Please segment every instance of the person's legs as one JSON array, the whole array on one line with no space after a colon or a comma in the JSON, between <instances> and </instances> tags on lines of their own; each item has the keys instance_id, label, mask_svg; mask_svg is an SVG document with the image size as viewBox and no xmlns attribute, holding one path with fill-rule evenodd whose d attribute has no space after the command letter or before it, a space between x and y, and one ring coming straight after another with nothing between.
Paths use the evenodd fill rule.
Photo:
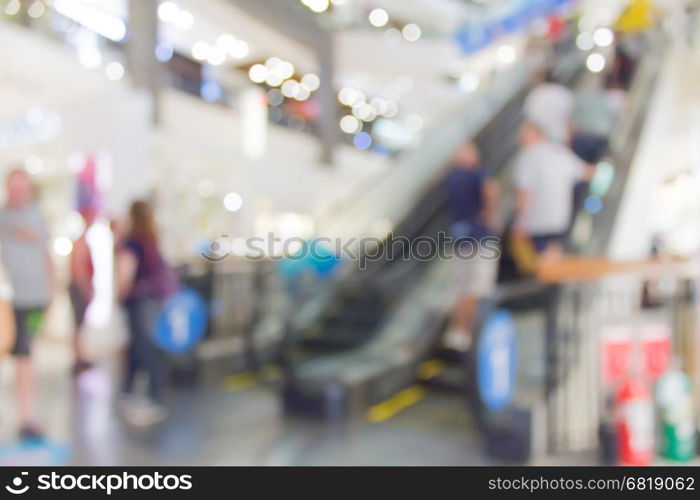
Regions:
<instances>
[{"instance_id":1,"label":"person's legs","mask_svg":"<svg viewBox=\"0 0 700 500\"><path fill-rule=\"evenodd\" d=\"M81 339L85 317L88 305L88 301L83 295L76 284L72 283L69 286L69 294L73 310L74 320L73 349L74 347L74 372L77 374L92 366L86 361L82 347Z\"/></svg>"},{"instance_id":2,"label":"person's legs","mask_svg":"<svg viewBox=\"0 0 700 500\"><path fill-rule=\"evenodd\" d=\"M16 381L17 397L20 420L20 434L24 437L35 437L41 435L34 422L35 375L31 358L31 335L29 322L33 309L14 308L16 328L16 337L12 353L16 361Z\"/></svg>"},{"instance_id":3,"label":"person's legs","mask_svg":"<svg viewBox=\"0 0 700 500\"><path fill-rule=\"evenodd\" d=\"M152 340L153 329L155 324L155 319L159 309L157 301L140 300L128 306L131 335L131 342L128 353L128 363L125 381L125 391L129 394L133 393L134 378L138 372L145 372L148 377L148 390L149 400L131 399L126 401L125 417L129 423L138 427L154 425L164 420L167 416L167 412L160 406L164 384L164 374L161 355Z\"/></svg>"},{"instance_id":4,"label":"person's legs","mask_svg":"<svg viewBox=\"0 0 700 500\"><path fill-rule=\"evenodd\" d=\"M161 403L165 380L165 374L162 356L152 340L157 315L160 309L159 302L154 300L144 299L132 303L127 306L130 332L130 342L127 352L127 365L125 376L124 391L132 394L135 378L138 372L145 372L148 377L148 395L154 402Z\"/></svg>"},{"instance_id":5,"label":"person's legs","mask_svg":"<svg viewBox=\"0 0 700 500\"><path fill-rule=\"evenodd\" d=\"M127 316L129 332L129 340L126 352L126 365L124 375L123 388L123 392L128 395L132 395L134 390L134 385L136 376L141 367L140 356L141 347L140 346L140 336L138 320L138 310L137 303L131 303L126 305Z\"/></svg>"},{"instance_id":6,"label":"person's legs","mask_svg":"<svg viewBox=\"0 0 700 500\"><path fill-rule=\"evenodd\" d=\"M147 372L149 377L149 396L154 403L160 404L162 403L165 378L164 359L153 340L154 330L160 309L160 303L155 300L149 300L143 302L141 309L140 327L142 333L143 345L144 368Z\"/></svg>"},{"instance_id":7,"label":"person's legs","mask_svg":"<svg viewBox=\"0 0 700 500\"><path fill-rule=\"evenodd\" d=\"M473 258L466 260L456 259L457 265L456 272L459 276L460 283L460 297L451 316L449 328L445 340L448 346L461 351L467 350L471 345L474 325L481 300L492 295L496 284L497 266L497 259L490 260L480 251Z\"/></svg>"},{"instance_id":8,"label":"person's legs","mask_svg":"<svg viewBox=\"0 0 700 500\"><path fill-rule=\"evenodd\" d=\"M471 343L472 329L479 303L479 297L474 295L468 295L459 299L450 319L450 324L446 341L449 345L449 347L458 348L457 350L466 350Z\"/></svg>"},{"instance_id":9,"label":"person's legs","mask_svg":"<svg viewBox=\"0 0 700 500\"><path fill-rule=\"evenodd\" d=\"M20 416L21 427L31 426L33 417L34 381L34 372L30 356L18 356L16 359L16 370L19 410Z\"/></svg>"}]
</instances>

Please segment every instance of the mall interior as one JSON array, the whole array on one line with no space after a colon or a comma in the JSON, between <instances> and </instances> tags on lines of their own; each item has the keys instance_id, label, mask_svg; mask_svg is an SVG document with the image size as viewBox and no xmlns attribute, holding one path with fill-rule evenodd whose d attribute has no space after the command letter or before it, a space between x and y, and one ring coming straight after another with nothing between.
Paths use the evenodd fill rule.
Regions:
<instances>
[{"instance_id":1,"label":"mall interior","mask_svg":"<svg viewBox=\"0 0 700 500\"><path fill-rule=\"evenodd\" d=\"M700 14L694 0L0 0L0 263L0 465L252 465L271 466L644 465L700 463Z\"/></svg>"}]
</instances>

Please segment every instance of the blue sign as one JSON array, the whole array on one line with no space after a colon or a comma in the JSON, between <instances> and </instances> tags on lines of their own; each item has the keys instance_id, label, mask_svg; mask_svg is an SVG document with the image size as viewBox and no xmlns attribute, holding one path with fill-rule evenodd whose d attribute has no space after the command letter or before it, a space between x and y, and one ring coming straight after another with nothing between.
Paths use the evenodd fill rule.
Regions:
<instances>
[{"instance_id":1,"label":"blue sign","mask_svg":"<svg viewBox=\"0 0 700 500\"><path fill-rule=\"evenodd\" d=\"M506 408L512 399L515 389L517 377L517 344L515 323L510 313L504 310L498 310L489 317L485 323L478 341L477 354L477 383L480 396L485 406L492 411L500 411Z\"/></svg>"},{"instance_id":2,"label":"blue sign","mask_svg":"<svg viewBox=\"0 0 700 500\"><path fill-rule=\"evenodd\" d=\"M69 445L65 444L56 443L43 439L29 439L6 445L0 446L0 467L39 466L63 466L68 463L71 454Z\"/></svg>"},{"instance_id":3,"label":"blue sign","mask_svg":"<svg viewBox=\"0 0 700 500\"><path fill-rule=\"evenodd\" d=\"M534 20L554 14L560 8L575 0L530 0L528 1L513 2L513 8L503 14L498 14L485 21L468 23L459 28L455 34L456 40L464 54L472 54L490 45L501 35L510 34L526 29Z\"/></svg>"},{"instance_id":4,"label":"blue sign","mask_svg":"<svg viewBox=\"0 0 700 500\"><path fill-rule=\"evenodd\" d=\"M295 279L306 273L311 273L321 277L330 276L342 260L320 242L315 240L305 241L300 250L292 255L286 257L281 260L278 265L278 269L282 276L288 279Z\"/></svg>"},{"instance_id":5,"label":"blue sign","mask_svg":"<svg viewBox=\"0 0 700 500\"><path fill-rule=\"evenodd\" d=\"M155 343L165 351L176 354L187 352L195 347L201 340L206 330L208 319L208 311L206 303L195 291L187 288L182 288L168 299L164 303L156 324L155 337Z\"/></svg>"}]
</instances>

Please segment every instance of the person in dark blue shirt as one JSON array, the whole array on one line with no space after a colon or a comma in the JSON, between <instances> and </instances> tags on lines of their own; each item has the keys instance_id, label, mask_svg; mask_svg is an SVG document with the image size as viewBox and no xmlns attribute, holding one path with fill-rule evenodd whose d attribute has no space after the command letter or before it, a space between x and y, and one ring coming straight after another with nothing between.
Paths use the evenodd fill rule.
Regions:
<instances>
[{"instance_id":1,"label":"person in dark blue shirt","mask_svg":"<svg viewBox=\"0 0 700 500\"><path fill-rule=\"evenodd\" d=\"M448 203L448 211L450 215L451 231L453 238L470 237L481 238L490 234L489 228L494 225L493 217L495 200L493 195L495 186L494 181L487 176L486 170L481 163L479 151L473 143L467 143L460 146L455 155L452 168L446 179L446 187Z\"/></svg>"},{"instance_id":2,"label":"person in dark blue shirt","mask_svg":"<svg viewBox=\"0 0 700 500\"><path fill-rule=\"evenodd\" d=\"M454 243L453 257L459 297L443 342L449 347L461 351L466 351L471 343L471 330L480 299L492 294L496 282L497 264L500 252L494 236L496 232L498 187L496 182L488 174L482 163L479 151L475 144L468 142L460 145L455 153L451 170L446 177L445 186L450 223L449 233Z\"/></svg>"}]
</instances>

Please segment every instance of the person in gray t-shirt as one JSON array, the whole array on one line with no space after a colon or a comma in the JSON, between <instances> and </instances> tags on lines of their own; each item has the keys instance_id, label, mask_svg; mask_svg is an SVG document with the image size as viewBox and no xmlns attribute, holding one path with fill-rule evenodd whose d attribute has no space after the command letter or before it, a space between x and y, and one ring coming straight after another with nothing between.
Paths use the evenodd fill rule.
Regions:
<instances>
[{"instance_id":1,"label":"person in gray t-shirt","mask_svg":"<svg viewBox=\"0 0 700 500\"><path fill-rule=\"evenodd\" d=\"M599 75L588 75L577 92L572 120L573 128L572 148L576 155L589 165L596 165L607 151L610 137L617 123L618 115L618 110L613 97L607 90L602 87L602 80Z\"/></svg>"},{"instance_id":2,"label":"person in gray t-shirt","mask_svg":"<svg viewBox=\"0 0 700 500\"><path fill-rule=\"evenodd\" d=\"M16 332L14 346L11 353L17 358L17 379L21 423L20 434L22 438L35 438L41 435L33 423L32 409L34 396L33 381L34 377L30 354L32 336L39 330L43 314L51 299L52 270L47 249L48 233L46 225L34 198L33 189L28 175L21 168L10 171L6 179L6 205L0 211L0 245L3 263L13 288L13 307L15 318Z\"/></svg>"}]
</instances>

